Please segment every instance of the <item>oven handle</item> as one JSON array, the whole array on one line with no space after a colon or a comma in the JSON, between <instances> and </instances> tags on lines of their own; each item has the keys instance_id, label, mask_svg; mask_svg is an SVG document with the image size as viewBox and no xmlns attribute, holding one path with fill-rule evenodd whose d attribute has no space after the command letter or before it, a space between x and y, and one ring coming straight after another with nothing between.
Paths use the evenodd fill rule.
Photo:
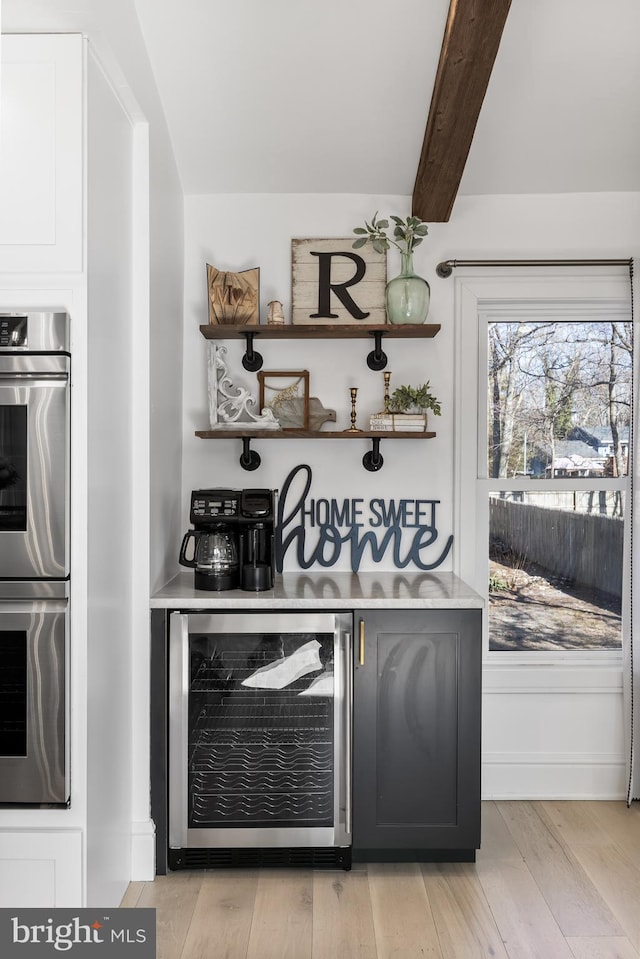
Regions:
<instances>
[{"instance_id":1,"label":"oven handle","mask_svg":"<svg viewBox=\"0 0 640 959\"><path fill-rule=\"evenodd\" d=\"M45 384L52 382L65 382L69 379L69 374L65 372L51 373L35 372L4 372L0 371L0 386L8 386L13 382L20 383L27 381L34 383L39 381Z\"/></svg>"},{"instance_id":2,"label":"oven handle","mask_svg":"<svg viewBox=\"0 0 640 959\"><path fill-rule=\"evenodd\" d=\"M34 612L43 612L50 613L65 612L68 607L68 600L64 599L38 598L18 600L8 600L0 598L0 613L5 614L14 613L25 614L30 614Z\"/></svg>"}]
</instances>

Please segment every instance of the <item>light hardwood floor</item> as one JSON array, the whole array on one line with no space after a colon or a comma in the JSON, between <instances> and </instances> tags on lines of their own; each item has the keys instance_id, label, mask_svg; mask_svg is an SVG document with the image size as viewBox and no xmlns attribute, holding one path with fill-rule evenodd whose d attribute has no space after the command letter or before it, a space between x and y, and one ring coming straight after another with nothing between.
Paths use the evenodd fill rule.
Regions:
<instances>
[{"instance_id":1,"label":"light hardwood floor","mask_svg":"<svg viewBox=\"0 0 640 959\"><path fill-rule=\"evenodd\" d=\"M121 905L129 907L155 907L157 919L157 959L426 959L640 959L640 803L628 808L624 802L483 802L482 846L475 864L416 864L354 865L352 872L272 869L174 872L153 882L131 884Z\"/></svg>"}]
</instances>

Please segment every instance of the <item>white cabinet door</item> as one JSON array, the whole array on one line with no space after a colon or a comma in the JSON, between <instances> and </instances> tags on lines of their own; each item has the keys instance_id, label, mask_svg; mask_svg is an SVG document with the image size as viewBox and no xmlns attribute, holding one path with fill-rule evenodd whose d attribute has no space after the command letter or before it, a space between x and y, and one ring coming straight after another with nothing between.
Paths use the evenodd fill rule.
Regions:
<instances>
[{"instance_id":1,"label":"white cabinet door","mask_svg":"<svg viewBox=\"0 0 640 959\"><path fill-rule=\"evenodd\" d=\"M82 881L82 836L79 830L65 829L57 831L46 829L30 831L0 831L0 902L3 907L15 909L38 908L77 908L83 906Z\"/></svg>"},{"instance_id":2,"label":"white cabinet door","mask_svg":"<svg viewBox=\"0 0 640 959\"><path fill-rule=\"evenodd\" d=\"M83 264L83 38L75 35L6 35L2 37L0 101L0 272L80 272Z\"/></svg>"}]
</instances>

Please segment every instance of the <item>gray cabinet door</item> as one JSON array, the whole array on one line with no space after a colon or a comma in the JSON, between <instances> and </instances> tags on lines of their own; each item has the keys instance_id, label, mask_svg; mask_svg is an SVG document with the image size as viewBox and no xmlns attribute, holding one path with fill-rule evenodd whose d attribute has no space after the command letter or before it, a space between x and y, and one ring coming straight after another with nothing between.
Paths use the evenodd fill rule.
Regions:
<instances>
[{"instance_id":1,"label":"gray cabinet door","mask_svg":"<svg viewBox=\"0 0 640 959\"><path fill-rule=\"evenodd\" d=\"M353 837L355 858L473 858L480 841L481 610L355 610L354 617Z\"/></svg>"}]
</instances>

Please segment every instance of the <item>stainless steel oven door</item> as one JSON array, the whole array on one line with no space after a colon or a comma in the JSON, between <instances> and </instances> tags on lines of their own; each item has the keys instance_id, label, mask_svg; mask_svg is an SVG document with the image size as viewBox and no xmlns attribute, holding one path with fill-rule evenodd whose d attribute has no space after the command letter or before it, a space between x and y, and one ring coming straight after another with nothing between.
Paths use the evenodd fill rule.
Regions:
<instances>
[{"instance_id":1,"label":"stainless steel oven door","mask_svg":"<svg viewBox=\"0 0 640 959\"><path fill-rule=\"evenodd\" d=\"M63 579L68 576L69 401L69 358L65 355L24 355L0 355L0 580Z\"/></svg>"},{"instance_id":2,"label":"stainless steel oven door","mask_svg":"<svg viewBox=\"0 0 640 959\"><path fill-rule=\"evenodd\" d=\"M67 600L0 601L0 804L65 804L69 798L66 677L67 669Z\"/></svg>"},{"instance_id":3,"label":"stainless steel oven door","mask_svg":"<svg viewBox=\"0 0 640 959\"><path fill-rule=\"evenodd\" d=\"M169 848L347 847L351 845L351 653L351 614L334 613L172 613L170 617L169 658Z\"/></svg>"}]
</instances>

